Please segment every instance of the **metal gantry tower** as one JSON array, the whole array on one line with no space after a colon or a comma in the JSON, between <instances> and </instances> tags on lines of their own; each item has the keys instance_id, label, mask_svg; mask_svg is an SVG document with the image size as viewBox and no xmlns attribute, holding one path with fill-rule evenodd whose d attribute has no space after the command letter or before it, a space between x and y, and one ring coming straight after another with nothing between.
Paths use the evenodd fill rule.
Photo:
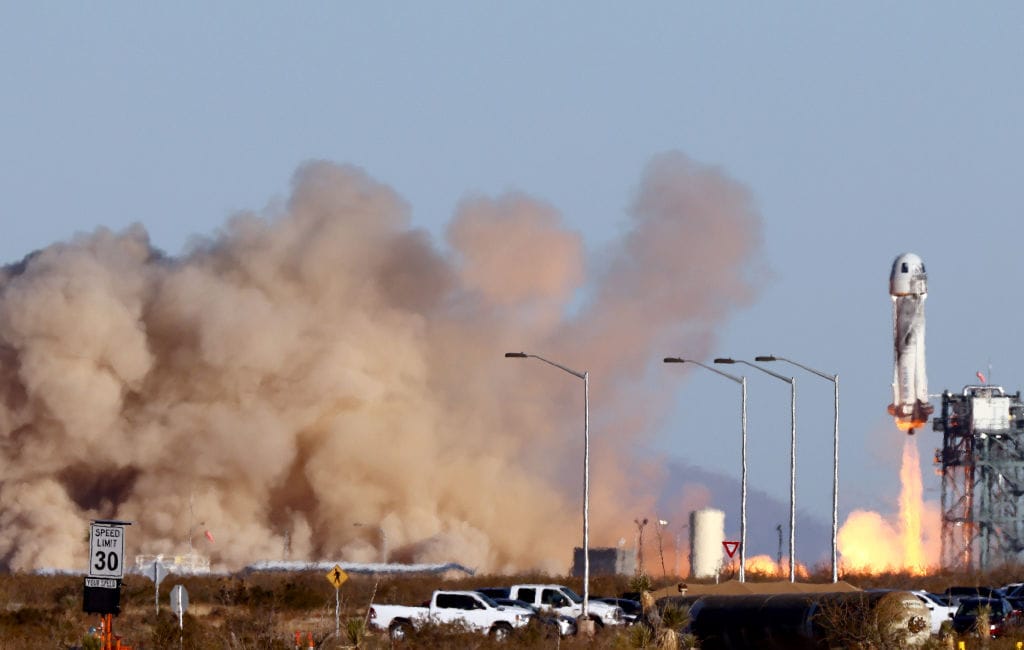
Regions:
<instances>
[{"instance_id":1,"label":"metal gantry tower","mask_svg":"<svg viewBox=\"0 0 1024 650\"><path fill-rule=\"evenodd\" d=\"M1006 395L1002 387L990 385L966 386L959 395L946 390L942 395L941 416L933 419L933 429L943 433L943 446L936 450L935 462L941 469L941 560L943 568L981 571L1018 560L1024 546L1024 410L1019 391L1014 395Z\"/></svg>"}]
</instances>

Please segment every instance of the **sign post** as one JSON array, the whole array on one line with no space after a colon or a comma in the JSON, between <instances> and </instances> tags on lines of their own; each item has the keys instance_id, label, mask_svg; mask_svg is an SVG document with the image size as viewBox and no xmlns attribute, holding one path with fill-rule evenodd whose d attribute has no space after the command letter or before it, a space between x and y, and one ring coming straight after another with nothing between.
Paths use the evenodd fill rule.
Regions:
<instances>
[{"instance_id":1,"label":"sign post","mask_svg":"<svg viewBox=\"0 0 1024 650\"><path fill-rule=\"evenodd\" d=\"M188 595L184 586L180 584L173 587L169 595L172 611L178 615L179 619L179 648L183 647L183 615L188 606Z\"/></svg>"},{"instance_id":2,"label":"sign post","mask_svg":"<svg viewBox=\"0 0 1024 650\"><path fill-rule=\"evenodd\" d=\"M337 563L334 568L327 573L327 580L336 588L336 607L335 611L336 619L336 626L335 637L340 640L340 588L344 582L348 580L348 575Z\"/></svg>"},{"instance_id":3,"label":"sign post","mask_svg":"<svg viewBox=\"0 0 1024 650\"><path fill-rule=\"evenodd\" d=\"M112 648L113 635L112 624L112 617L120 613L120 593L124 570L124 551L125 527L131 525L131 522L112 520L95 520L90 523L89 554L89 567L87 576L84 580L83 599L83 611L87 613L99 614L103 616L104 630L103 637L104 648Z\"/></svg>"},{"instance_id":4,"label":"sign post","mask_svg":"<svg viewBox=\"0 0 1024 650\"><path fill-rule=\"evenodd\" d=\"M737 550L740 545L740 541L736 541L724 540L722 544L729 558L733 558Z\"/></svg>"},{"instance_id":5,"label":"sign post","mask_svg":"<svg viewBox=\"0 0 1024 650\"><path fill-rule=\"evenodd\" d=\"M156 613L159 614L159 586L162 581L168 574L168 568L161 560L162 556L158 556L153 562L142 567L144 575L153 581L155 585L155 592L154 596Z\"/></svg>"},{"instance_id":6,"label":"sign post","mask_svg":"<svg viewBox=\"0 0 1024 650\"><path fill-rule=\"evenodd\" d=\"M183 614L187 609L189 604L188 593L184 586L179 584L174 586L171 590L169 597L172 610L179 616L179 628L183 631Z\"/></svg>"},{"instance_id":7,"label":"sign post","mask_svg":"<svg viewBox=\"0 0 1024 650\"><path fill-rule=\"evenodd\" d=\"M90 556L89 577L96 578L112 578L118 580L123 579L124 535L124 526L129 524L125 522L101 521L93 521L90 528Z\"/></svg>"},{"instance_id":8,"label":"sign post","mask_svg":"<svg viewBox=\"0 0 1024 650\"><path fill-rule=\"evenodd\" d=\"M120 613L120 589L123 576L123 568L125 528L130 522L106 520L95 520L90 523L90 546L88 574L84 581L83 604L83 612L105 615Z\"/></svg>"}]
</instances>

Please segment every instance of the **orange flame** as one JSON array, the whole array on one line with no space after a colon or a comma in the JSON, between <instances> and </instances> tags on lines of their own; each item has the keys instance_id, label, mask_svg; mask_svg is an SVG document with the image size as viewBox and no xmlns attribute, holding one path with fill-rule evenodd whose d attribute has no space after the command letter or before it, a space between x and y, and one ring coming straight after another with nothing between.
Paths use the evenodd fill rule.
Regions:
<instances>
[{"instance_id":1,"label":"orange flame","mask_svg":"<svg viewBox=\"0 0 1024 650\"><path fill-rule=\"evenodd\" d=\"M923 427L926 423L926 421L922 421L910 420L911 421L896 419L895 424L900 431L905 432Z\"/></svg>"},{"instance_id":2,"label":"orange flame","mask_svg":"<svg viewBox=\"0 0 1024 650\"><path fill-rule=\"evenodd\" d=\"M767 555L758 555L746 559L746 572L754 576L770 578L781 578L788 577L789 571L789 567L788 560L783 559L781 564L777 563ZM802 578L809 578L809 572L806 566L798 561L796 564L794 574Z\"/></svg>"},{"instance_id":3,"label":"orange flame","mask_svg":"<svg viewBox=\"0 0 1024 650\"><path fill-rule=\"evenodd\" d=\"M900 473L902 487L899 503L904 568L914 575L922 575L926 573L923 556L922 531L923 491L919 456L916 444L907 439L904 446L903 461Z\"/></svg>"},{"instance_id":4,"label":"orange flame","mask_svg":"<svg viewBox=\"0 0 1024 650\"><path fill-rule=\"evenodd\" d=\"M902 486L899 501L899 515L894 523L876 512L861 510L852 512L839 532L838 541L842 567L846 571L876 574L891 571L904 571L914 575L925 575L929 566L937 563L938 549L933 542L938 540L939 519L937 512L930 512L923 499L923 490L919 456L915 439L909 437L905 439L900 476Z\"/></svg>"}]
</instances>

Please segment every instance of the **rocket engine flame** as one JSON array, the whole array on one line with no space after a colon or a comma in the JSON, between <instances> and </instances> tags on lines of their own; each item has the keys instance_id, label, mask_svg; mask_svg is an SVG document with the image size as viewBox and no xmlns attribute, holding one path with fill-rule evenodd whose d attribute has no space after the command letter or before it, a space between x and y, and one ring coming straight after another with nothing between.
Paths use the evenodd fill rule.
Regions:
<instances>
[{"instance_id":1,"label":"rocket engine flame","mask_svg":"<svg viewBox=\"0 0 1024 650\"><path fill-rule=\"evenodd\" d=\"M926 424L926 420L913 420L915 419L907 420L895 419L894 421L897 428L902 432L909 432L911 435L917 429L922 427Z\"/></svg>"},{"instance_id":2,"label":"rocket engine flame","mask_svg":"<svg viewBox=\"0 0 1024 650\"><path fill-rule=\"evenodd\" d=\"M191 508L216 530L220 544L208 547L214 567L233 568L272 558L375 561L384 538L394 561L453 561L485 571L566 570L566 549L578 542L579 475L581 390L562 378L503 362L506 349L555 350L568 365L589 369L595 416L591 525L594 544L618 539L618 524L653 503L651 471L630 473L631 432L644 436L667 400L667 381L639 389L646 366L666 348L707 354L723 319L755 294L750 265L759 263L760 220L743 186L676 153L656 157L644 173L621 240L612 242L589 277L581 236L565 227L554 208L521 193L464 201L448 226L443 248L409 223L409 207L393 190L352 167L316 162L298 169L289 199L262 213L238 213L213 237L199 240L180 258L155 251L141 225L116 234L104 229L41 249L0 273L0 569L83 568L88 558L82 532L90 518L133 519L128 555L170 553L187 545Z\"/></svg>"},{"instance_id":3,"label":"rocket engine flame","mask_svg":"<svg viewBox=\"0 0 1024 650\"><path fill-rule=\"evenodd\" d=\"M907 440L904 445L903 459L900 474L902 488L899 503L901 525L900 529L903 553L903 567L915 575L922 575L926 573L922 537L922 518L924 509L922 479L917 445Z\"/></svg>"},{"instance_id":4,"label":"rocket engine flame","mask_svg":"<svg viewBox=\"0 0 1024 650\"><path fill-rule=\"evenodd\" d=\"M851 513L839 532L838 541L843 571L876 574L888 572L904 572L914 575L925 575L931 567L937 566L939 558L940 520L938 506L924 502L919 455L915 439L907 437L905 441L900 472L901 486L898 516L892 521L875 512L858 510Z\"/></svg>"}]
</instances>

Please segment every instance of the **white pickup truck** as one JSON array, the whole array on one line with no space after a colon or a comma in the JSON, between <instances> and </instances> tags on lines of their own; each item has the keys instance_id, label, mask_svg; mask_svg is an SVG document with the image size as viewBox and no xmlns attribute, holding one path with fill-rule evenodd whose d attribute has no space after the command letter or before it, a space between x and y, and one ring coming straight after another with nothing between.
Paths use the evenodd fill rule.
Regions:
<instances>
[{"instance_id":1,"label":"white pickup truck","mask_svg":"<svg viewBox=\"0 0 1024 650\"><path fill-rule=\"evenodd\" d=\"M370 607L369 614L370 625L380 630L386 630L392 640L402 640L424 624L459 623L475 631L486 632L500 640L505 638L516 628L525 626L534 614L531 610L519 607L499 606L487 596L471 591L435 591L430 601L423 606L411 606L375 604Z\"/></svg>"},{"instance_id":2,"label":"white pickup truck","mask_svg":"<svg viewBox=\"0 0 1024 650\"><path fill-rule=\"evenodd\" d=\"M525 601L535 607L542 609L548 609L560 614L577 618L581 616L583 599L570 588L562 585L552 584L520 584L509 587L509 598ZM591 599L588 603L589 616L600 626L625 624L622 608Z\"/></svg>"}]
</instances>

